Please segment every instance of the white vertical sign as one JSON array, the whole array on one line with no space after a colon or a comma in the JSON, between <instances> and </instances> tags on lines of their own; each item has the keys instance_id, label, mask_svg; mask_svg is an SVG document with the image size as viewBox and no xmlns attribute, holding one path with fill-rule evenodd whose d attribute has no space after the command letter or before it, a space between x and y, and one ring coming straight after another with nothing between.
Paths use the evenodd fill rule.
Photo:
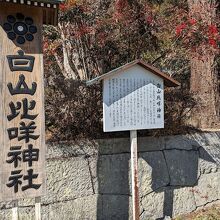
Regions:
<instances>
[{"instance_id":1,"label":"white vertical sign","mask_svg":"<svg viewBox=\"0 0 220 220\"><path fill-rule=\"evenodd\" d=\"M107 132L115 131L132 130L151 129L160 128L164 128L164 83L162 78L154 74L138 65L134 65L134 66L130 68L112 76L108 78L104 79L103 97L104 119L104 131Z\"/></svg>"}]
</instances>

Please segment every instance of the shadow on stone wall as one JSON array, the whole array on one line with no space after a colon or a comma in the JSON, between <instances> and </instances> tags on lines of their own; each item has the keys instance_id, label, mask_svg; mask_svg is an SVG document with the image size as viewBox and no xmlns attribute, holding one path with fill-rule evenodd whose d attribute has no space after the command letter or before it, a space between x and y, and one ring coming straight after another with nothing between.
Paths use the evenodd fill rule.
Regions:
<instances>
[{"instance_id":1,"label":"shadow on stone wall","mask_svg":"<svg viewBox=\"0 0 220 220\"><path fill-rule=\"evenodd\" d=\"M217 166L216 158L220 158L220 153L211 153L210 149L215 149L209 139L196 140L196 137L178 136L174 137L154 138L141 138L138 140L139 156L139 160L140 208L142 220L151 219L163 220L165 216L174 216L195 210L197 206L196 198L204 199L200 192L196 189L201 175L206 172L210 173L214 171L212 168ZM131 186L130 179L130 144L128 139L122 146L119 139L105 142L100 144L97 171L98 187L97 220L126 220L131 219Z\"/></svg>"},{"instance_id":2,"label":"shadow on stone wall","mask_svg":"<svg viewBox=\"0 0 220 220\"><path fill-rule=\"evenodd\" d=\"M168 185L166 186L170 189L166 190L157 190L157 189L153 187L151 188L155 191L164 192L163 217L161 218L157 218L157 220L162 220L166 216L174 217L173 216L174 199L175 193L174 195L175 190L181 189L183 187L193 187L197 185L199 176L200 176L199 165L199 158L206 161L207 162L216 163L216 162L208 153L204 148L200 147L199 151L196 150L190 154L183 151L181 152L174 152L173 156L170 152L165 152L165 156L168 169L169 167L168 174L169 172L170 181ZM154 170L152 173L152 187L154 183L158 181L154 178ZM199 146L197 142L194 142L192 146ZM180 161L185 161L183 165ZM180 157L182 159L180 160L179 159ZM179 160L179 164L178 161Z\"/></svg>"},{"instance_id":3,"label":"shadow on stone wall","mask_svg":"<svg viewBox=\"0 0 220 220\"><path fill-rule=\"evenodd\" d=\"M124 154L122 155L121 154L112 156L106 155L102 155L98 160L98 191L99 197L98 195L97 210L97 220L104 220L112 219L116 220L129 219L129 197L130 193L129 186L129 178L128 174L129 166L129 154Z\"/></svg>"},{"instance_id":4,"label":"shadow on stone wall","mask_svg":"<svg viewBox=\"0 0 220 220\"><path fill-rule=\"evenodd\" d=\"M79 140L78 143L55 143L48 145L47 161L46 165L47 173L47 194L41 198L42 206L42 220L58 220L62 219L69 220L131 220L132 213L131 200L130 151L130 140L127 138L109 139L95 141ZM140 206L141 220L149 220L162 219L165 215L174 216L191 212L199 208L215 202L220 201L220 132L214 132L210 133L199 133L192 135L185 135L161 137L157 138L154 137L138 138L139 162ZM34 199L19 200L19 219L26 220L35 220ZM12 209L12 202L4 202L0 204L0 220L11 220Z\"/></svg>"}]
</instances>

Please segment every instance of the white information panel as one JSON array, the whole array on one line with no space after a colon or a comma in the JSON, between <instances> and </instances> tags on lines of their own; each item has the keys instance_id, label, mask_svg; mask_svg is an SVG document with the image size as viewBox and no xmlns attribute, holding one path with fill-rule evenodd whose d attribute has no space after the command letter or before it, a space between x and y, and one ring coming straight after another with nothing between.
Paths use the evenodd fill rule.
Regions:
<instances>
[{"instance_id":1,"label":"white information panel","mask_svg":"<svg viewBox=\"0 0 220 220\"><path fill-rule=\"evenodd\" d=\"M128 69L114 75L108 78L104 79L103 94L103 102L104 132L147 129L164 128L164 86L163 79L154 74L138 65L134 65Z\"/></svg>"}]
</instances>

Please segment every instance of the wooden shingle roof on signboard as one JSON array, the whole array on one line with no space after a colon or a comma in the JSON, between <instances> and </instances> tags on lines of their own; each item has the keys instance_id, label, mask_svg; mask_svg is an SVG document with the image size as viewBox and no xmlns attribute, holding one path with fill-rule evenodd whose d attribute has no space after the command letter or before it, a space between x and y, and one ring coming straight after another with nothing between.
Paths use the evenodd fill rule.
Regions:
<instances>
[{"instance_id":1,"label":"wooden shingle roof on signboard","mask_svg":"<svg viewBox=\"0 0 220 220\"><path fill-rule=\"evenodd\" d=\"M176 87L180 85L180 83L174 79L153 66L146 63L141 60L135 60L118 68L111 71L93 79L87 82L87 86L92 85L99 82L100 81L110 77L122 71L124 71L128 69L137 64L138 65L139 65L145 69L162 78L164 81L165 86L170 87Z\"/></svg>"}]
</instances>

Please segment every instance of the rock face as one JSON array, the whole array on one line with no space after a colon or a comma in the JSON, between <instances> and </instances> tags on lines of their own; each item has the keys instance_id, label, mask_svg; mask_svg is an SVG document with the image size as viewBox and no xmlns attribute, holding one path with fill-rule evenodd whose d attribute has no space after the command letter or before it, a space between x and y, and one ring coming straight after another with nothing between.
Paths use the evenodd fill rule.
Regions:
<instances>
[{"instance_id":1,"label":"rock face","mask_svg":"<svg viewBox=\"0 0 220 220\"><path fill-rule=\"evenodd\" d=\"M48 145L47 166L47 195L41 198L42 204L42 220L58 220L62 219L69 220L128 220L132 219L130 158L130 144L129 139L108 139L110 140L86 141L75 143L70 143L54 144ZM175 216L193 211L199 208L215 202L220 201L220 133L198 133L191 135L183 135L154 138L148 137L138 139L139 161L139 187L141 220L152 219L163 219L166 215L168 220L170 216ZM34 219L34 199L19 200L19 220L30 220ZM3 201L0 205L0 220L7 220L11 219L12 210L11 212L12 203Z\"/></svg>"}]
</instances>

